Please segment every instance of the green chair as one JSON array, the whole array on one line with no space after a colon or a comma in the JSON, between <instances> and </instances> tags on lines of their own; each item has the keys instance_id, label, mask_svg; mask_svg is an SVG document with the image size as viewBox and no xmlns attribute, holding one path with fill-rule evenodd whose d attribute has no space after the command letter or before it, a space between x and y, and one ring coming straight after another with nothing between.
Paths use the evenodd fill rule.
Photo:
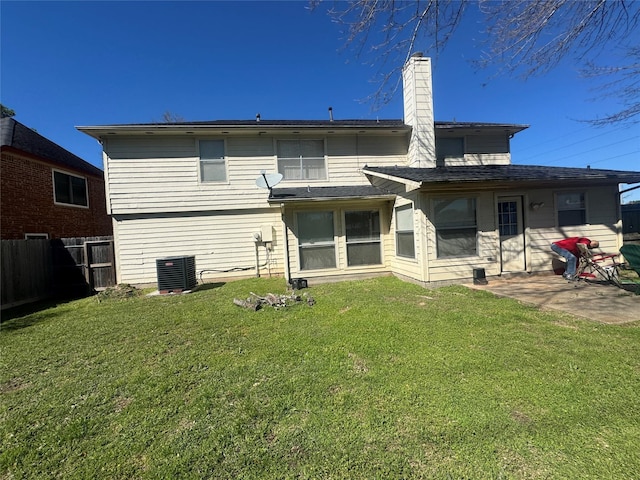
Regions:
<instances>
[{"instance_id":1,"label":"green chair","mask_svg":"<svg viewBox=\"0 0 640 480\"><path fill-rule=\"evenodd\" d=\"M640 245L632 244L624 244L620 249L620 251L624 257L627 264L640 276Z\"/></svg>"}]
</instances>

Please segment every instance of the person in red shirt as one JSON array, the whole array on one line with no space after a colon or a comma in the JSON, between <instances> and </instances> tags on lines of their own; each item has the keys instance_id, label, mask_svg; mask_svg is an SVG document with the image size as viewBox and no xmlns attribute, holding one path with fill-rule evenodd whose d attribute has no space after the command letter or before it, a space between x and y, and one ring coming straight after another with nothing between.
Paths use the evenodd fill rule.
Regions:
<instances>
[{"instance_id":1,"label":"person in red shirt","mask_svg":"<svg viewBox=\"0 0 640 480\"><path fill-rule=\"evenodd\" d=\"M583 237L570 237L552 243L551 248L554 252L562 256L566 259L567 266L563 277L568 280L574 280L576 275L577 259L580 255L577 244L585 244L590 249L597 248L600 242Z\"/></svg>"}]
</instances>

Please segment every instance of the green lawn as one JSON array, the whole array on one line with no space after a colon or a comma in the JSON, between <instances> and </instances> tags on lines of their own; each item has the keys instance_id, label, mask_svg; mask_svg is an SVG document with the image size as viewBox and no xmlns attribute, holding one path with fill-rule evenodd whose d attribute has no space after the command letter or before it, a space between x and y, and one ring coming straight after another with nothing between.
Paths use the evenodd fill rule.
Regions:
<instances>
[{"instance_id":1,"label":"green lawn","mask_svg":"<svg viewBox=\"0 0 640 480\"><path fill-rule=\"evenodd\" d=\"M638 479L640 463L640 323L612 327L580 320L562 314L543 312L484 292L452 287L430 290L387 277L372 280L320 285L307 289L317 304L251 311L232 305L233 297L246 298L250 293L284 293L284 280L255 279L208 286L189 295L76 301L5 321L0 330L0 478L143 478L247 478L390 479L403 478Z\"/></svg>"}]
</instances>

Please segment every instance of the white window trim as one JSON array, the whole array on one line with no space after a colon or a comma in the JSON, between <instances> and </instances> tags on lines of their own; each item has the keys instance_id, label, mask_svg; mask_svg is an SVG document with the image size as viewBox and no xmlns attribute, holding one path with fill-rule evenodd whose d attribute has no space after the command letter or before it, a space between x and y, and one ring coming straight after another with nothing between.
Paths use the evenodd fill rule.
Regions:
<instances>
[{"instance_id":1,"label":"white window trim","mask_svg":"<svg viewBox=\"0 0 640 480\"><path fill-rule=\"evenodd\" d=\"M49 234L47 233L25 233L24 236L25 240L34 239L43 239L48 240L49 238Z\"/></svg>"},{"instance_id":2,"label":"white window trim","mask_svg":"<svg viewBox=\"0 0 640 480\"><path fill-rule=\"evenodd\" d=\"M278 143L280 141L307 140L321 140L323 143L323 153L325 177L321 179L288 179L283 176L283 182L289 182L293 183L297 182L302 183L316 183L325 182L330 180L328 165L327 144L327 137L318 138L308 137L291 137L273 138L273 148L275 160L275 171L280 172L279 168Z\"/></svg>"},{"instance_id":3,"label":"white window trim","mask_svg":"<svg viewBox=\"0 0 640 480\"><path fill-rule=\"evenodd\" d=\"M229 165L227 151L227 138L222 138L202 137L196 139L197 166L198 174L198 182L203 185L215 184L216 185L230 184L229 175ZM200 141L223 141L224 158L220 159L211 159L204 161L214 163L217 161L222 160L225 166L225 180L202 180L202 161L200 154Z\"/></svg>"},{"instance_id":4,"label":"white window trim","mask_svg":"<svg viewBox=\"0 0 640 480\"><path fill-rule=\"evenodd\" d=\"M88 181L86 177L72 173L71 172L59 169L52 169L52 175L51 173L52 182L52 186L53 200L55 205L65 206L78 208L89 209L90 207L90 203L88 185ZM72 177L80 178L84 181L85 187L85 192L87 203L87 205L82 205L70 203L66 203L57 201L56 197L55 174L56 172Z\"/></svg>"}]
</instances>

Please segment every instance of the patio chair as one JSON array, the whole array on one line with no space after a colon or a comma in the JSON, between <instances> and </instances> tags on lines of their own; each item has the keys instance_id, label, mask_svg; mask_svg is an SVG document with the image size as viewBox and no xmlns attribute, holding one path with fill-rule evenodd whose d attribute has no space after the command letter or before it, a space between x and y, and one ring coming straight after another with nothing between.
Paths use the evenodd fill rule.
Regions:
<instances>
[{"instance_id":1,"label":"patio chair","mask_svg":"<svg viewBox=\"0 0 640 480\"><path fill-rule=\"evenodd\" d=\"M620 251L624 257L626 262L632 270L633 269L640 277L640 245L632 244L626 244L621 247Z\"/></svg>"},{"instance_id":2,"label":"patio chair","mask_svg":"<svg viewBox=\"0 0 640 480\"><path fill-rule=\"evenodd\" d=\"M618 254L598 253L594 253L584 244L577 244L580 255L578 259L577 278L589 281L603 281L621 287L619 272L619 268L623 265L617 261Z\"/></svg>"}]
</instances>

